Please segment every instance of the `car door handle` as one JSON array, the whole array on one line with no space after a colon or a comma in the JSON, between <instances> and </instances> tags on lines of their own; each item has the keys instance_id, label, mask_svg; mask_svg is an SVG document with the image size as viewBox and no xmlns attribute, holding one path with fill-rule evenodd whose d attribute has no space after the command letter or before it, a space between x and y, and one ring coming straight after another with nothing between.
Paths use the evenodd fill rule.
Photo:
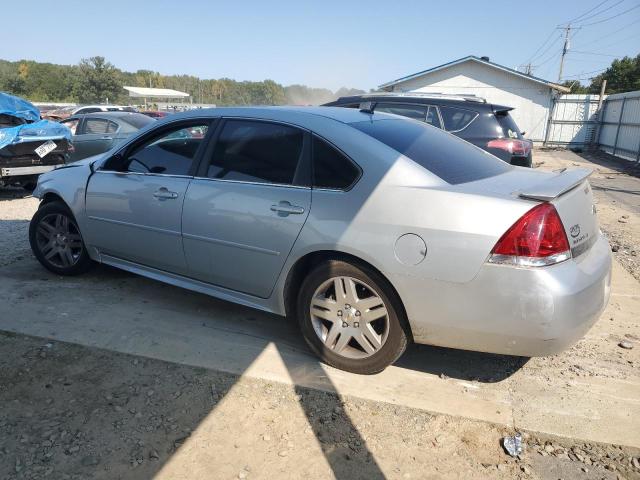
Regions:
<instances>
[{"instance_id":1,"label":"car door handle","mask_svg":"<svg viewBox=\"0 0 640 480\"><path fill-rule=\"evenodd\" d=\"M280 204L275 204L271 206L271 211L278 212L278 214L288 215L289 214L303 214L305 210L304 208L299 206L293 205L287 201L282 201L278 203Z\"/></svg>"},{"instance_id":2,"label":"car door handle","mask_svg":"<svg viewBox=\"0 0 640 480\"><path fill-rule=\"evenodd\" d=\"M109 136L102 136L104 137L100 137L104 140L113 140L113 137Z\"/></svg>"},{"instance_id":3,"label":"car door handle","mask_svg":"<svg viewBox=\"0 0 640 480\"><path fill-rule=\"evenodd\" d=\"M178 193L170 191L163 187L159 189L152 195L156 198L161 199L175 199L178 197Z\"/></svg>"}]
</instances>

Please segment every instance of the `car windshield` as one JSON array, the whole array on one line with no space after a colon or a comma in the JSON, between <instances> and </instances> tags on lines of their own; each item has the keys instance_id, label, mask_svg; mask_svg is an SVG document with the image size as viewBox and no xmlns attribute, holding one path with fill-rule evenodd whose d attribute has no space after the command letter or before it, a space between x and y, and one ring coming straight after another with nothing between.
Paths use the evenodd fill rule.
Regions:
<instances>
[{"instance_id":1,"label":"car windshield","mask_svg":"<svg viewBox=\"0 0 640 480\"><path fill-rule=\"evenodd\" d=\"M399 119L389 120L381 120L352 123L351 126L367 134L409 158L450 184L457 184L469 182L497 175L509 171L512 167L494 156L463 140L424 123Z\"/></svg>"},{"instance_id":2,"label":"car windshield","mask_svg":"<svg viewBox=\"0 0 640 480\"><path fill-rule=\"evenodd\" d=\"M142 114L137 114L131 113L133 114L121 116L120 120L132 126L137 129L141 129L151 123L155 123L156 121L155 119Z\"/></svg>"}]
</instances>

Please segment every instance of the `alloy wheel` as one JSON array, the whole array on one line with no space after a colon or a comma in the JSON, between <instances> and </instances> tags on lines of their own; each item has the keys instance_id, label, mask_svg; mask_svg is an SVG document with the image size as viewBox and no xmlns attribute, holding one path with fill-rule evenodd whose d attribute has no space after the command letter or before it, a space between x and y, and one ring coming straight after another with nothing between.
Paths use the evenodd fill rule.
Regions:
<instances>
[{"instance_id":1,"label":"alloy wheel","mask_svg":"<svg viewBox=\"0 0 640 480\"><path fill-rule=\"evenodd\" d=\"M74 266L79 260L83 250L83 246L82 239L77 226L68 216L58 213L55 213L44 216L37 225L36 236L37 245L45 260L55 267L62 268L68 268Z\"/></svg>"},{"instance_id":2,"label":"alloy wheel","mask_svg":"<svg viewBox=\"0 0 640 480\"><path fill-rule=\"evenodd\" d=\"M342 276L328 279L317 288L311 300L310 311L312 323L315 332L326 347L335 353L344 357L354 359L370 357L380 350L386 342L389 331L389 320L387 308L382 298L373 288L362 281L352 277Z\"/></svg>"}]
</instances>

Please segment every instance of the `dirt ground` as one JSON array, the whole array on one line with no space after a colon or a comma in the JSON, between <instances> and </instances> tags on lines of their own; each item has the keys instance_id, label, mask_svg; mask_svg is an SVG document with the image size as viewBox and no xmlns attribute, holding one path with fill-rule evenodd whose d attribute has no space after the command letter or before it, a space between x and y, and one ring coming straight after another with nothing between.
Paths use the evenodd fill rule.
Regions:
<instances>
[{"instance_id":1,"label":"dirt ground","mask_svg":"<svg viewBox=\"0 0 640 480\"><path fill-rule=\"evenodd\" d=\"M500 426L437 415L413 409L258 380L242 379L224 373L30 337L0 333L0 478L120 479L269 478L313 479L532 478L599 479L640 478L639 450L605 445L579 444L525 434L525 450L519 459L507 456L500 443L503 436L512 433Z\"/></svg>"},{"instance_id":2,"label":"dirt ground","mask_svg":"<svg viewBox=\"0 0 640 480\"><path fill-rule=\"evenodd\" d=\"M510 427L451 416L358 397L230 374L181 362L166 361L4 331L0 315L0 479L83 479L87 478L122 479L330 478L345 479L407 478L640 479L640 449L554 437L520 429L525 436L525 450L518 459L508 456L501 445L502 437L516 433ZM471 386L500 381L517 370L508 392L526 406L528 388L559 392L572 403L587 380L614 380L619 385L637 382L640 348L640 334L635 323L619 323L619 318L640 314L621 310L621 300L612 297L610 308L589 336L563 354L514 364L511 358L482 359L483 373L476 367L478 356L431 348L428 354L443 366L438 380L448 385L450 375L467 381ZM639 182L609 164L594 163L569 152L535 152L540 168L555 168L583 164L598 169L592 178L601 227L611 240L615 256L629 272L639 279L636 251L640 237ZM20 277L35 271L25 232L38 201L17 190L0 189L0 275L8 272L18 285L26 284ZM171 303L177 317L180 309L210 308L214 304L198 299L180 304L178 290L130 275L102 271L64 289L71 295L96 295L103 301L113 301L138 285L141 302L136 316L142 317L149 300ZM51 325L64 320L51 304L44 308L38 290L30 287L15 294L16 299L33 302L33 308L51 317ZM425 352L411 349L401 361L406 366ZM35 280L50 287L57 278L41 272ZM416 371L413 382L426 380ZM615 408L615 392L611 392L611 407ZM619 347L624 340L634 348ZM261 323L259 313L250 322ZM635 419L639 411L627 412ZM180 294L191 299L197 294Z\"/></svg>"}]
</instances>

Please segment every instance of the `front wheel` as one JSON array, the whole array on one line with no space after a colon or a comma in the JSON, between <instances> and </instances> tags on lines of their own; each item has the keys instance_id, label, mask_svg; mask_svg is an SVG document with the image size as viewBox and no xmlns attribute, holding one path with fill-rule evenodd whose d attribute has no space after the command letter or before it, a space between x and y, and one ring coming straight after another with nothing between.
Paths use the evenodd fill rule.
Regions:
<instances>
[{"instance_id":1,"label":"front wheel","mask_svg":"<svg viewBox=\"0 0 640 480\"><path fill-rule=\"evenodd\" d=\"M396 293L383 277L371 269L341 261L332 260L324 263L315 268L304 281L299 294L297 313L302 332L307 342L324 362L337 368L358 374L371 374L378 373L397 360L405 350L408 340L404 319L404 312Z\"/></svg>"},{"instance_id":2,"label":"front wheel","mask_svg":"<svg viewBox=\"0 0 640 480\"><path fill-rule=\"evenodd\" d=\"M75 275L83 273L91 267L93 262L89 256L85 246L79 229L71 211L62 202L52 202L44 205L39 208L30 222L29 235L30 245L35 256L44 267L53 272L60 275Z\"/></svg>"}]
</instances>

